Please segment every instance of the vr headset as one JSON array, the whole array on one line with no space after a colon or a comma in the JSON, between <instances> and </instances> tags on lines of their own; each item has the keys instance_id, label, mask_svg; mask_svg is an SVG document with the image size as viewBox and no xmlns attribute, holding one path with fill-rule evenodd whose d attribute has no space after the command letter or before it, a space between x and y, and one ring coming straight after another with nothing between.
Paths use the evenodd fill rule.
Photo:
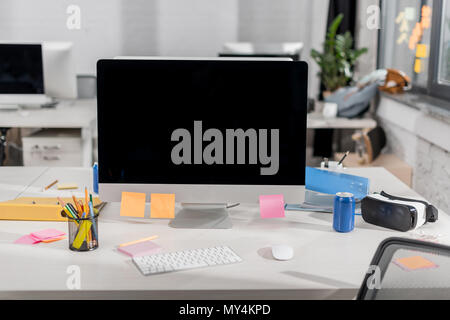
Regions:
<instances>
[{"instance_id":1,"label":"vr headset","mask_svg":"<svg viewBox=\"0 0 450 320\"><path fill-rule=\"evenodd\" d=\"M438 218L438 210L432 205L424 201L393 196L383 191L379 194L373 194L364 198L361 203L361 211L363 219L368 223L382 227L404 232L417 229L428 222L436 222Z\"/></svg>"}]
</instances>

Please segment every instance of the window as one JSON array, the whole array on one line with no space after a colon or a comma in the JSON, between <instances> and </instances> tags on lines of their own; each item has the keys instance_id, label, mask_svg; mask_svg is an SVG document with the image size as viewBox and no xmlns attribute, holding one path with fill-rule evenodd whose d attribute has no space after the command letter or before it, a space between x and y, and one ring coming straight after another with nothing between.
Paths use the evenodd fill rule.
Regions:
<instances>
[{"instance_id":1,"label":"window","mask_svg":"<svg viewBox=\"0 0 450 320\"><path fill-rule=\"evenodd\" d=\"M450 85L450 1L445 1L444 6L442 13L442 18L440 34L440 45L438 73L438 83L446 85Z\"/></svg>"},{"instance_id":2,"label":"window","mask_svg":"<svg viewBox=\"0 0 450 320\"><path fill-rule=\"evenodd\" d=\"M450 0L382 0L382 27L380 31L379 68L394 68L405 72L411 79L415 91L450 100Z\"/></svg>"}]
</instances>

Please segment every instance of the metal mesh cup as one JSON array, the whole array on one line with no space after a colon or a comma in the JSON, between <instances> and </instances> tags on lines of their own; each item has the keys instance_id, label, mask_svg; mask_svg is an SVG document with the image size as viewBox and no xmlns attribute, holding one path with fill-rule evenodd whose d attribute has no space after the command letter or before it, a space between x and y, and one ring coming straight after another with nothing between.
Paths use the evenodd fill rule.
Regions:
<instances>
[{"instance_id":1,"label":"metal mesh cup","mask_svg":"<svg viewBox=\"0 0 450 320\"><path fill-rule=\"evenodd\" d=\"M82 251L89 251L97 249L99 244L98 237L98 212L93 218L89 216L84 218L75 218L68 216L64 212L60 213L68 219L69 250L81 252Z\"/></svg>"}]
</instances>

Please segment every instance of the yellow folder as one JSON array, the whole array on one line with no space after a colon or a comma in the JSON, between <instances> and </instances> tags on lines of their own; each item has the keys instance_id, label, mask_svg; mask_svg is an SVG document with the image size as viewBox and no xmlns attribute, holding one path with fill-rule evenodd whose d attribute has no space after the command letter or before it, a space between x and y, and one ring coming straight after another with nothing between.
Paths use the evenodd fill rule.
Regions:
<instances>
[{"instance_id":1,"label":"yellow folder","mask_svg":"<svg viewBox=\"0 0 450 320\"><path fill-rule=\"evenodd\" d=\"M56 198L25 197L0 203L0 220L17 220L40 221L67 221L67 218L61 216L62 209ZM92 198L94 207L100 204L101 202L98 197ZM72 203L72 198L63 198L62 200L67 203Z\"/></svg>"}]
</instances>

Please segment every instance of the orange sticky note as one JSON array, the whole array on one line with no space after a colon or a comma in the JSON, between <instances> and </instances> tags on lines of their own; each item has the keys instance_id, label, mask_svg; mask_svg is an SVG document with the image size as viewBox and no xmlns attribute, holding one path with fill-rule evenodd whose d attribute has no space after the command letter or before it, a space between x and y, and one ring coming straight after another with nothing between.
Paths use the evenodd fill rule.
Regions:
<instances>
[{"instance_id":1,"label":"orange sticky note","mask_svg":"<svg viewBox=\"0 0 450 320\"><path fill-rule=\"evenodd\" d=\"M145 215L145 204L146 194L144 193L122 192L122 196L120 214L122 216L135 217L139 217L143 218Z\"/></svg>"},{"instance_id":2,"label":"orange sticky note","mask_svg":"<svg viewBox=\"0 0 450 320\"><path fill-rule=\"evenodd\" d=\"M173 219L175 216L175 194L153 194L152 192L151 197L151 213L150 211L151 218L166 218Z\"/></svg>"},{"instance_id":3,"label":"orange sticky note","mask_svg":"<svg viewBox=\"0 0 450 320\"><path fill-rule=\"evenodd\" d=\"M406 270L413 270L426 269L433 268L437 267L437 265L431 261L427 259L420 256L414 256L410 257L397 259L393 262L396 264L400 267Z\"/></svg>"},{"instance_id":4,"label":"orange sticky note","mask_svg":"<svg viewBox=\"0 0 450 320\"><path fill-rule=\"evenodd\" d=\"M44 240L40 241L44 243L49 243L61 240L66 239L66 237L58 237L60 238L56 238Z\"/></svg>"},{"instance_id":5,"label":"orange sticky note","mask_svg":"<svg viewBox=\"0 0 450 320\"><path fill-rule=\"evenodd\" d=\"M421 73L422 69L421 71L421 61L420 59L416 59L415 62L414 69L415 73Z\"/></svg>"},{"instance_id":6,"label":"orange sticky note","mask_svg":"<svg viewBox=\"0 0 450 320\"><path fill-rule=\"evenodd\" d=\"M416 57L419 58L427 58L428 52L427 54L428 49L426 44L418 44L416 48Z\"/></svg>"}]
</instances>

